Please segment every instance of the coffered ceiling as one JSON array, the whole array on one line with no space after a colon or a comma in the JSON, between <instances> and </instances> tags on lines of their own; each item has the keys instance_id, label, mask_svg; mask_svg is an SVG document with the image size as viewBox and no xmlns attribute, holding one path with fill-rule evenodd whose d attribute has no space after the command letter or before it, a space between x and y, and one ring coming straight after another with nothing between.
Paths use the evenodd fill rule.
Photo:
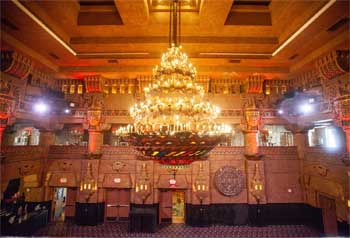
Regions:
<instances>
[{"instance_id":1,"label":"coffered ceiling","mask_svg":"<svg viewBox=\"0 0 350 238\"><path fill-rule=\"evenodd\" d=\"M181 43L199 73L213 76L228 75L243 77L252 73L264 73L267 78L289 78L291 72L297 71L312 64L313 60L332 49L349 49L349 1L319 0L314 1L248 0L182 0L181 31ZM81 77L87 74L101 74L108 78L151 74L153 66L159 63L161 54L168 48L169 17L168 8L169 0L99 0L80 0L22 1L13 0L9 1L1 1L1 17L2 49L15 48L29 55L55 71L58 78Z\"/></svg>"}]
</instances>

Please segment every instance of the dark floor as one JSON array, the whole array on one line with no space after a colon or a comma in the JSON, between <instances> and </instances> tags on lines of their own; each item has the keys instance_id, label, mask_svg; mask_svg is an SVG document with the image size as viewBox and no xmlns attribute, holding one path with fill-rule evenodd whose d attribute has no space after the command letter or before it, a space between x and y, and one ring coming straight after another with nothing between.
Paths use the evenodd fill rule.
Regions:
<instances>
[{"instance_id":1,"label":"dark floor","mask_svg":"<svg viewBox=\"0 0 350 238\"><path fill-rule=\"evenodd\" d=\"M261 227L212 225L209 227L192 227L181 224L175 224L158 227L157 233L128 233L128 223L116 223L106 222L103 224L96 226L80 226L67 222L65 223L50 223L48 226L37 231L33 236L66 237L319 237L321 234L315 230L302 225L280 225Z\"/></svg>"}]
</instances>

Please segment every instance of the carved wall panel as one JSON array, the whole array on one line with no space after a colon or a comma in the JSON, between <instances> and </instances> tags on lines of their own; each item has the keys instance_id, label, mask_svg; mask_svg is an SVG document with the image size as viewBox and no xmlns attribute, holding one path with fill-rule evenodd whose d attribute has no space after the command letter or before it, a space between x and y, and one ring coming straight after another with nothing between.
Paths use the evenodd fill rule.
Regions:
<instances>
[{"instance_id":1,"label":"carved wall panel","mask_svg":"<svg viewBox=\"0 0 350 238\"><path fill-rule=\"evenodd\" d=\"M333 51L321 58L316 62L316 66L319 71L320 75L327 79L331 79L335 77L345 73L345 72L349 72L349 51L345 51L335 50L337 51Z\"/></svg>"},{"instance_id":2,"label":"carved wall panel","mask_svg":"<svg viewBox=\"0 0 350 238\"><path fill-rule=\"evenodd\" d=\"M27 77L32 69L33 65L33 64L32 60L25 56L17 52L13 51L2 51L1 54L1 59L2 63L1 66L1 70L5 72L18 78L23 79Z\"/></svg>"},{"instance_id":3,"label":"carved wall panel","mask_svg":"<svg viewBox=\"0 0 350 238\"><path fill-rule=\"evenodd\" d=\"M225 166L221 168L215 173L214 180L214 182L217 190L221 193L226 196L236 196L240 194L243 190L245 187L245 178L242 172L236 168L231 166Z\"/></svg>"}]
</instances>

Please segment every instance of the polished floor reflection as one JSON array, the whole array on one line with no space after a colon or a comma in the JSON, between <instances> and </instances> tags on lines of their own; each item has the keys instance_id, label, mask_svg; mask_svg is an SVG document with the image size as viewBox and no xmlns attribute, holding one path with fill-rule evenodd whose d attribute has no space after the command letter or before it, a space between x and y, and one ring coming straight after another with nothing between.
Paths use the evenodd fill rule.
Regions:
<instances>
[{"instance_id":1,"label":"polished floor reflection","mask_svg":"<svg viewBox=\"0 0 350 238\"><path fill-rule=\"evenodd\" d=\"M280 225L261 227L237 226L228 226L218 225L207 227L190 227L183 224L175 224L160 226L156 233L128 233L128 223L106 223L96 226L78 226L66 221L65 223L53 223L35 233L34 236L65 237L318 237L322 235L314 229L301 225Z\"/></svg>"}]
</instances>

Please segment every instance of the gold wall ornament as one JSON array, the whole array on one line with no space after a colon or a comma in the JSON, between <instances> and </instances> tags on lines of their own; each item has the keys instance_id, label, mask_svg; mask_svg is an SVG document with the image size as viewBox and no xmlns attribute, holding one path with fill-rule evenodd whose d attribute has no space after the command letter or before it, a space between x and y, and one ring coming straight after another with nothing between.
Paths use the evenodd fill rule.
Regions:
<instances>
[{"instance_id":1,"label":"gold wall ornament","mask_svg":"<svg viewBox=\"0 0 350 238\"><path fill-rule=\"evenodd\" d=\"M98 110L93 111L89 110L87 113L87 119L89 126L90 127L96 129L94 128L98 128L101 121L102 113L102 111Z\"/></svg>"},{"instance_id":2,"label":"gold wall ornament","mask_svg":"<svg viewBox=\"0 0 350 238\"><path fill-rule=\"evenodd\" d=\"M30 163L29 164L27 163L25 164L23 164L18 167L18 169L20 176L25 176L31 173L33 173L34 165Z\"/></svg>"},{"instance_id":3,"label":"gold wall ornament","mask_svg":"<svg viewBox=\"0 0 350 238\"><path fill-rule=\"evenodd\" d=\"M139 177L137 179L135 186L135 191L138 196L142 199L142 203L145 204L145 202L148 196L150 195L151 191L151 184L149 176L147 170L147 166L144 162L141 167L141 169Z\"/></svg>"},{"instance_id":4,"label":"gold wall ornament","mask_svg":"<svg viewBox=\"0 0 350 238\"><path fill-rule=\"evenodd\" d=\"M80 184L80 192L84 193L86 202L88 202L91 197L97 190L97 182L94 178L92 172L92 164L89 162L88 161L87 168L85 175L82 180Z\"/></svg>"},{"instance_id":5,"label":"gold wall ornament","mask_svg":"<svg viewBox=\"0 0 350 238\"><path fill-rule=\"evenodd\" d=\"M65 171L69 170L72 166L72 163L71 163L64 161L60 161L58 162L58 166L61 170Z\"/></svg>"},{"instance_id":6,"label":"gold wall ornament","mask_svg":"<svg viewBox=\"0 0 350 238\"><path fill-rule=\"evenodd\" d=\"M209 184L206 177L203 167L203 165L201 162L199 165L199 171L197 176L195 179L193 186L193 191L197 197L202 205L203 201L209 194L208 195L209 189Z\"/></svg>"},{"instance_id":7,"label":"gold wall ornament","mask_svg":"<svg viewBox=\"0 0 350 238\"><path fill-rule=\"evenodd\" d=\"M264 184L261 178L259 167L258 163L255 163L254 177L253 178L250 184L250 192L257 202L259 204L261 199L262 199L264 192Z\"/></svg>"},{"instance_id":8,"label":"gold wall ornament","mask_svg":"<svg viewBox=\"0 0 350 238\"><path fill-rule=\"evenodd\" d=\"M226 196L236 196L240 194L243 190L245 187L245 180L244 175L241 170L238 169L232 166L223 166L215 172L214 179L214 183L218 191L222 194Z\"/></svg>"},{"instance_id":9,"label":"gold wall ornament","mask_svg":"<svg viewBox=\"0 0 350 238\"><path fill-rule=\"evenodd\" d=\"M112 163L112 170L118 173L119 173L122 168L126 166L126 164L120 161L116 161Z\"/></svg>"}]
</instances>

